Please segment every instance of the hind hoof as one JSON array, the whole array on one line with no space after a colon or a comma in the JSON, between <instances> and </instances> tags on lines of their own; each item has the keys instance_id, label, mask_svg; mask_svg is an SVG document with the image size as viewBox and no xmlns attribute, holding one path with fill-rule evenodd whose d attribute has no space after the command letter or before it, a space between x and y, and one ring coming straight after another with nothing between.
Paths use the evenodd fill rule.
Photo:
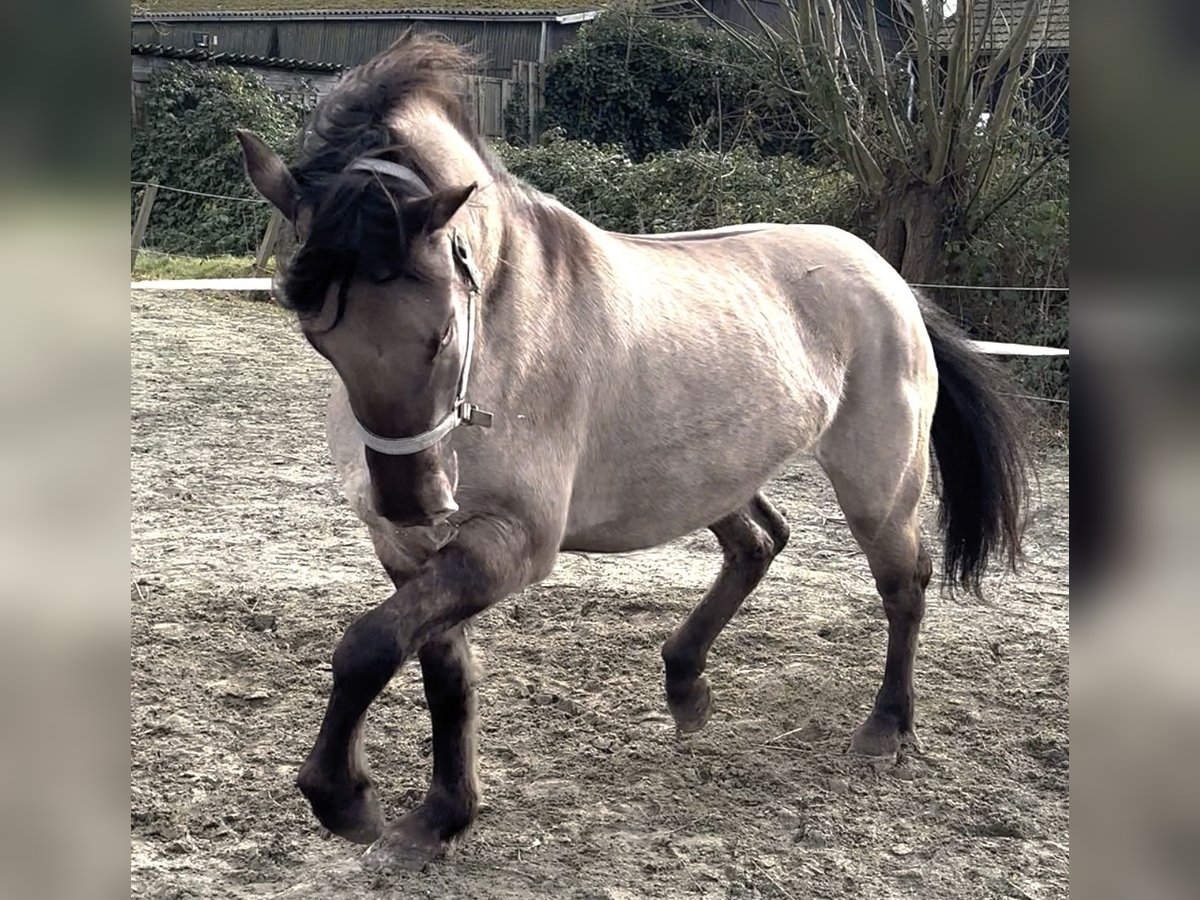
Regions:
<instances>
[{"instance_id":1,"label":"hind hoof","mask_svg":"<svg viewBox=\"0 0 1200 900\"><path fill-rule=\"evenodd\" d=\"M682 696L676 695L669 687L667 692L668 706L680 733L694 733L702 729L711 717L714 706L711 689L705 677L701 675Z\"/></svg>"}]
</instances>

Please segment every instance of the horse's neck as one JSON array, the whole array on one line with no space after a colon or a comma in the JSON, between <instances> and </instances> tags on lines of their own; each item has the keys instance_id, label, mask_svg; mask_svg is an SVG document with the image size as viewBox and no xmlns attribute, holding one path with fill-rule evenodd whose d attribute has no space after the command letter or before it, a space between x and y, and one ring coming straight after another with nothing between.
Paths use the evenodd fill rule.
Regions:
<instances>
[{"instance_id":1,"label":"horse's neck","mask_svg":"<svg viewBox=\"0 0 1200 900\"><path fill-rule=\"evenodd\" d=\"M391 128L430 177L441 188L455 187L476 182L482 183L489 175L487 164L448 118L438 103L424 97L414 97L393 112L390 123Z\"/></svg>"},{"instance_id":2,"label":"horse's neck","mask_svg":"<svg viewBox=\"0 0 1200 900\"><path fill-rule=\"evenodd\" d=\"M510 294L508 303L544 325L557 318L580 321L602 318L604 304L597 292L601 290L602 273L611 268L601 230L558 201L509 177L493 194L502 212L503 258L511 277L504 279Z\"/></svg>"}]
</instances>

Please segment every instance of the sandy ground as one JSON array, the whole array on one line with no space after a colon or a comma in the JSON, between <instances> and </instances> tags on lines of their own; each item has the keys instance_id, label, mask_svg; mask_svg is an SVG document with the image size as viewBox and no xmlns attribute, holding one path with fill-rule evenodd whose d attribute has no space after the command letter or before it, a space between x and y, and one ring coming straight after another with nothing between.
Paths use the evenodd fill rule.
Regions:
<instances>
[{"instance_id":1,"label":"sandy ground","mask_svg":"<svg viewBox=\"0 0 1200 900\"><path fill-rule=\"evenodd\" d=\"M264 302L181 294L136 294L132 302L131 843L133 896L164 900L178 897L715 898L1067 897L1068 891L1068 474L1065 454L1043 455L1039 495L1022 574L989 581L986 601L931 595L918 666L918 726L923 745L889 766L869 765L844 754L849 733L867 712L881 673L886 623L862 558L819 471L806 461L766 488L792 525L792 542L714 648L708 667L718 709L702 734L677 737L662 699L660 646L717 571L716 543L704 532L652 551L616 556L564 556L552 578L480 617L474 640L485 674L481 687L483 811L471 833L426 872L386 878L362 873L358 848L323 833L291 781L315 734L330 682L329 654L351 619L389 594L364 530L339 496L322 434L328 371L284 314ZM401 674L373 709L368 745L372 764L393 812L417 803L429 777L429 727L414 666Z\"/></svg>"}]
</instances>

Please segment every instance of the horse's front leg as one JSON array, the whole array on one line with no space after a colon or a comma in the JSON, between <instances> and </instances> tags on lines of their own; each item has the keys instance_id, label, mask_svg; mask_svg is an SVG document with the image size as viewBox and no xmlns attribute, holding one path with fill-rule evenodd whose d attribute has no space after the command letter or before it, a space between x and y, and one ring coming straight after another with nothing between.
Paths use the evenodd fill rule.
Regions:
<instances>
[{"instance_id":1,"label":"horse's front leg","mask_svg":"<svg viewBox=\"0 0 1200 900\"><path fill-rule=\"evenodd\" d=\"M440 851L445 840L469 824L477 806L473 743L474 712L470 657L465 638L458 625L509 594L547 575L552 566L557 543L536 538L532 528L507 520L475 518L462 525L456 540L443 548L385 602L358 618L347 630L333 655L333 688L317 740L296 781L322 824L342 837L365 844L384 838L372 853L377 863L419 867ZM362 751L362 727L367 709L406 660L419 651L434 730L434 780L424 804L389 826L385 821L369 777Z\"/></svg>"},{"instance_id":2,"label":"horse's front leg","mask_svg":"<svg viewBox=\"0 0 1200 900\"><path fill-rule=\"evenodd\" d=\"M431 720L433 767L431 783L425 799L419 806L384 828L384 837L367 855L365 862L373 866L399 865L405 868L419 868L440 854L446 842L469 826L474 819L479 805L479 788L476 757L477 708L475 690L476 670L464 626L459 625L421 645L419 653L424 688Z\"/></svg>"}]
</instances>

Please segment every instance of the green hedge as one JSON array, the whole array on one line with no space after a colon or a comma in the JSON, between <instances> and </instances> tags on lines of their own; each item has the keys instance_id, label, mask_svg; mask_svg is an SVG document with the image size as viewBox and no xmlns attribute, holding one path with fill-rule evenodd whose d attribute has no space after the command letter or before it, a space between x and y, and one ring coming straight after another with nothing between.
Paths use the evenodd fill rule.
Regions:
<instances>
[{"instance_id":1,"label":"green hedge","mask_svg":"<svg viewBox=\"0 0 1200 900\"><path fill-rule=\"evenodd\" d=\"M242 198L256 197L245 176L235 129L249 128L286 156L294 145L301 121L301 111L284 101L256 76L242 75L232 68L176 64L155 74L144 95L141 124L132 132L131 179L211 194ZM270 212L266 204L248 203L160 191L150 221L144 245L155 250L199 256L252 252L264 229ZM135 213L142 189L131 190L131 215Z\"/></svg>"},{"instance_id":2,"label":"green hedge","mask_svg":"<svg viewBox=\"0 0 1200 900\"><path fill-rule=\"evenodd\" d=\"M637 3L614 6L580 30L579 37L553 56L546 68L542 124L547 128L560 128L567 139L621 144L635 161L655 152L682 149L700 140L719 150L739 144L750 144L767 153L809 154L813 138L795 122L794 105L772 96L771 80L755 76L761 62L735 39L719 29L650 17Z\"/></svg>"},{"instance_id":3,"label":"green hedge","mask_svg":"<svg viewBox=\"0 0 1200 900\"><path fill-rule=\"evenodd\" d=\"M557 131L544 134L541 146L526 148L500 143L495 148L510 172L551 195L599 226L610 230L639 233L680 231L759 221L792 222L831 222L863 235L870 228L857 186L847 173L814 167L792 156L762 157L749 148L739 147L724 153L700 149L659 152L636 163L622 146L567 140Z\"/></svg>"}]
</instances>

